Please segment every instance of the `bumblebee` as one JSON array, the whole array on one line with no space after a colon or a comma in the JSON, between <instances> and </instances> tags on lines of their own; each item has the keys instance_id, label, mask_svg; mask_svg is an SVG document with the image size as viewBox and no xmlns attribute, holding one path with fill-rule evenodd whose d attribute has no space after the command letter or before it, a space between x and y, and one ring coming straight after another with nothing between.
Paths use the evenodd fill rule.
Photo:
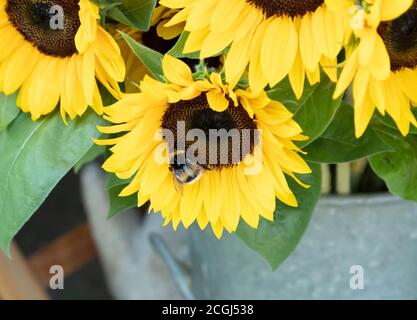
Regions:
<instances>
[{"instance_id":1,"label":"bumblebee","mask_svg":"<svg viewBox=\"0 0 417 320\"><path fill-rule=\"evenodd\" d=\"M185 155L185 151L175 151L172 155L170 159L170 165L169 169L173 174L176 181L178 185L183 186L187 184L191 185L197 182L203 175L206 170L212 170L208 166L195 163L188 159ZM182 159L182 161L179 161L180 156Z\"/></svg>"}]
</instances>

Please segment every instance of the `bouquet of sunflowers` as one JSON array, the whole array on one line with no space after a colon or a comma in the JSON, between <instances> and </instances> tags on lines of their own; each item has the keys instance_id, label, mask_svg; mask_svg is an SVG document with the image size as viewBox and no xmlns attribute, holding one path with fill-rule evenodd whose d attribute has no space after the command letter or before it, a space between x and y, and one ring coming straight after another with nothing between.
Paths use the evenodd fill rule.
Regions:
<instances>
[{"instance_id":1,"label":"bouquet of sunflowers","mask_svg":"<svg viewBox=\"0 0 417 320\"><path fill-rule=\"evenodd\" d=\"M149 211L163 216L166 225L188 227L197 223L202 230L208 226L219 239L224 232L235 233L251 248L263 255L275 268L292 252L306 228L320 195L321 164L341 163L367 158L376 174L384 180L392 193L405 199L417 201L417 122L414 112L417 99L417 1L408 0L40 0L0 0L0 246L6 252L14 235L39 207L54 187L68 171L103 155L112 216L130 207L148 205Z\"/></svg>"}]
</instances>

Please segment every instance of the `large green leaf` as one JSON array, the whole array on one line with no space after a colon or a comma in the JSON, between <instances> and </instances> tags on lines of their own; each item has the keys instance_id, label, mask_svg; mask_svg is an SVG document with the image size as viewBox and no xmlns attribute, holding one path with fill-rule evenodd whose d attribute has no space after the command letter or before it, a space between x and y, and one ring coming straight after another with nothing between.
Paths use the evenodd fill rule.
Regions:
<instances>
[{"instance_id":1,"label":"large green leaf","mask_svg":"<svg viewBox=\"0 0 417 320\"><path fill-rule=\"evenodd\" d=\"M335 100L332 98L335 86L326 76L322 75L322 79L320 83L312 87L306 83L302 97L297 101L288 79L285 80L268 92L270 98L281 102L292 112L295 114L294 118L302 128L305 135L311 139L299 145L305 146L311 143L315 140L325 131L332 120L341 103L341 99Z\"/></svg>"},{"instance_id":2,"label":"large green leaf","mask_svg":"<svg viewBox=\"0 0 417 320\"><path fill-rule=\"evenodd\" d=\"M114 174L107 174L106 187L108 194L110 206L108 216L109 219L116 215L123 212L128 209L133 208L137 206L137 194L132 195L127 197L119 197L120 192L130 183L130 181L122 180L118 179Z\"/></svg>"},{"instance_id":3,"label":"large green leaf","mask_svg":"<svg viewBox=\"0 0 417 320\"><path fill-rule=\"evenodd\" d=\"M122 32L120 33L134 53L149 71L156 79L163 80L162 59L163 58L162 54L143 45L139 43L135 40L126 34Z\"/></svg>"},{"instance_id":4,"label":"large green leaf","mask_svg":"<svg viewBox=\"0 0 417 320\"><path fill-rule=\"evenodd\" d=\"M355 138L354 125L354 116L353 107L343 102L332 122L325 132L316 140L304 149L307 153L305 159L309 161L321 163L337 163L348 162L367 157L376 154L384 152L392 151L392 148L383 142L375 132L372 124L360 139Z\"/></svg>"},{"instance_id":5,"label":"large green leaf","mask_svg":"<svg viewBox=\"0 0 417 320\"><path fill-rule=\"evenodd\" d=\"M393 129L398 130L398 128L395 122L394 121L388 114L382 115L378 112L375 113L375 114L378 120L389 127ZM413 134L417 134L417 128L412 125L410 125L410 133ZM411 110L416 118L417 118L417 111L415 108L411 108L413 109Z\"/></svg>"},{"instance_id":6,"label":"large green leaf","mask_svg":"<svg viewBox=\"0 0 417 320\"><path fill-rule=\"evenodd\" d=\"M75 164L74 169L75 174L76 173L80 173L79 172L83 166L93 161L105 153L105 147L94 144L79 161Z\"/></svg>"},{"instance_id":7,"label":"large green leaf","mask_svg":"<svg viewBox=\"0 0 417 320\"><path fill-rule=\"evenodd\" d=\"M78 119L65 126L59 114L43 118L37 122L32 122L27 114L21 114L0 136L0 247L7 252L11 240L18 231L39 207L54 187L62 178L92 146L92 138L97 136L96 125L101 123L101 118L92 113L85 114L82 119Z\"/></svg>"},{"instance_id":8,"label":"large green leaf","mask_svg":"<svg viewBox=\"0 0 417 320\"><path fill-rule=\"evenodd\" d=\"M409 135L406 139L396 130L386 127L378 127L377 132L381 139L387 144L391 146L394 152L387 152L370 157L370 164L375 173L385 181L391 193L408 200L417 201L417 135Z\"/></svg>"},{"instance_id":9,"label":"large green leaf","mask_svg":"<svg viewBox=\"0 0 417 320\"><path fill-rule=\"evenodd\" d=\"M274 222L270 222L266 220L262 220L258 229L253 229L244 223L240 223L237 233L241 240L252 249L256 251L267 259L273 269L278 268L281 263L291 254L298 244L304 233L311 219L312 213L320 196L321 188L321 170L319 165L315 164L310 164L314 174L303 176L302 180L312 186L307 190L295 183L291 183L291 187L295 194L299 202L299 208L293 208L278 202Z\"/></svg>"},{"instance_id":10,"label":"large green leaf","mask_svg":"<svg viewBox=\"0 0 417 320\"><path fill-rule=\"evenodd\" d=\"M16 94L11 95L7 96L2 93L0 93L0 131L4 130L18 115L20 112L18 108L16 106Z\"/></svg>"},{"instance_id":11,"label":"large green leaf","mask_svg":"<svg viewBox=\"0 0 417 320\"><path fill-rule=\"evenodd\" d=\"M110 1L106 0L102 0L99 2L109 5L107 14L112 18L126 25L131 27L136 28L142 31L147 31L150 27L152 17L157 1L158 0L112 0Z\"/></svg>"}]
</instances>

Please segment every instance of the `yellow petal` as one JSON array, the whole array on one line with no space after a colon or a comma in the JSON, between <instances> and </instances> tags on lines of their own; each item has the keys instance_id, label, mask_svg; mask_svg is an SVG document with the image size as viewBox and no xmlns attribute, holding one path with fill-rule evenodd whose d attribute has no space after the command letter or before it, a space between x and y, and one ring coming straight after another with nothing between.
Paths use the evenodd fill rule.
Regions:
<instances>
[{"instance_id":1,"label":"yellow petal","mask_svg":"<svg viewBox=\"0 0 417 320\"><path fill-rule=\"evenodd\" d=\"M192 73L190 69L184 62L169 55L165 55L162 62L163 71L165 76L171 83L183 86L187 86L193 83Z\"/></svg>"},{"instance_id":2,"label":"yellow petal","mask_svg":"<svg viewBox=\"0 0 417 320\"><path fill-rule=\"evenodd\" d=\"M398 17L407 11L413 3L413 0L384 0L381 9L380 16L382 21L387 21L392 20Z\"/></svg>"},{"instance_id":3,"label":"yellow petal","mask_svg":"<svg viewBox=\"0 0 417 320\"><path fill-rule=\"evenodd\" d=\"M223 93L219 92L215 90L213 90L206 93L207 99L210 106L212 110L219 112L223 112L224 111L228 108L229 104L229 102Z\"/></svg>"}]
</instances>

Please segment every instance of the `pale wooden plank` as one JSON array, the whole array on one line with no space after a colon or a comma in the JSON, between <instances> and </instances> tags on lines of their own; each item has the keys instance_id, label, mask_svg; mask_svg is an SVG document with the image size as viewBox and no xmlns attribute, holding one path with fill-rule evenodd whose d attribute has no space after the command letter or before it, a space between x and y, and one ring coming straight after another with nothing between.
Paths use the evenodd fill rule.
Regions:
<instances>
[{"instance_id":1,"label":"pale wooden plank","mask_svg":"<svg viewBox=\"0 0 417 320\"><path fill-rule=\"evenodd\" d=\"M11 250L11 259L6 256L0 251L0 297L5 300L46 300L49 298L46 292L36 276L28 265L26 260L15 243L12 243Z\"/></svg>"}]
</instances>

